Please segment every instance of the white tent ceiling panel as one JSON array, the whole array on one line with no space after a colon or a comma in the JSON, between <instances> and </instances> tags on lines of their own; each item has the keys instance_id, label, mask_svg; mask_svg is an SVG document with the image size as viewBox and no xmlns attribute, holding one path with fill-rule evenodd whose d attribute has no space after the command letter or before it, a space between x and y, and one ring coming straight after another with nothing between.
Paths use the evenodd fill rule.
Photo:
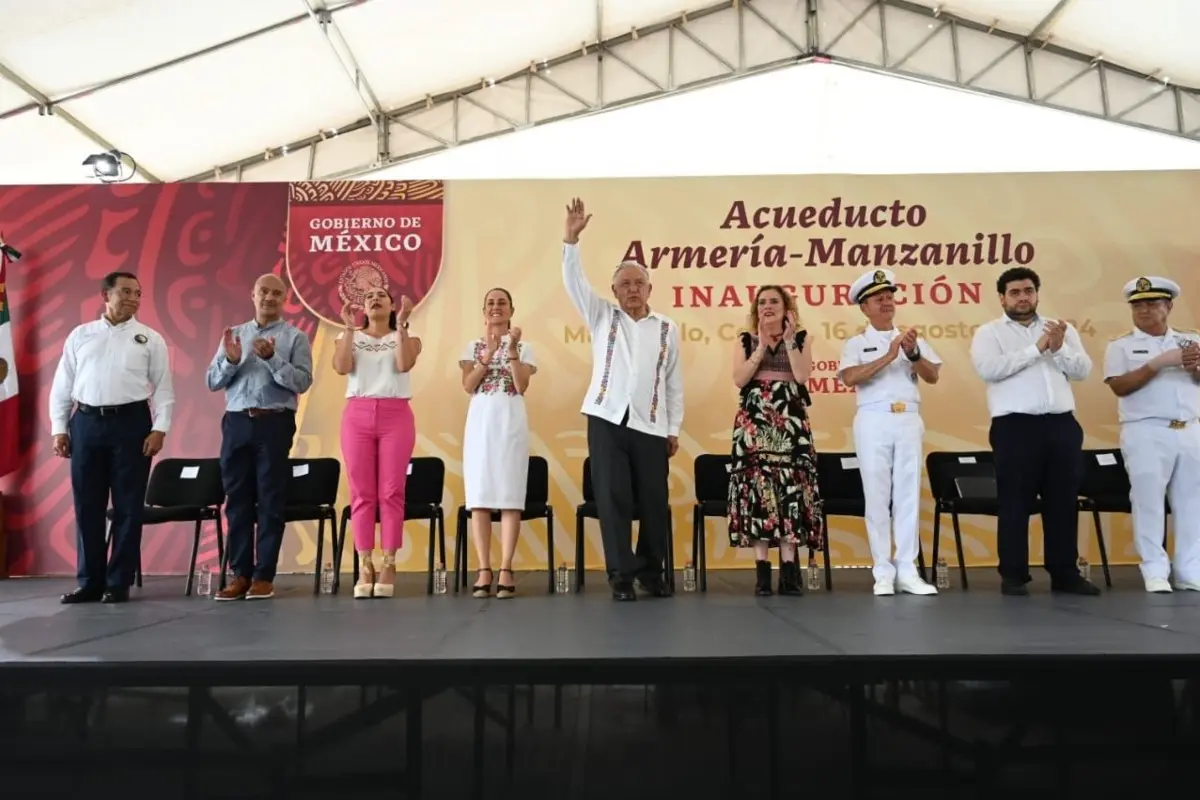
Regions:
<instances>
[{"instance_id":1,"label":"white tent ceiling panel","mask_svg":"<svg viewBox=\"0 0 1200 800\"><path fill-rule=\"evenodd\" d=\"M5 78L0 75L0 113L22 106L28 103L30 98L24 91Z\"/></svg>"},{"instance_id":2,"label":"white tent ceiling panel","mask_svg":"<svg viewBox=\"0 0 1200 800\"><path fill-rule=\"evenodd\" d=\"M936 2L922 0L922 5L939 7L945 12L1014 32L1027 34L1044 24L1039 38L1059 46L1089 54L1103 56L1108 62L1125 66L1145 74L1168 78L1193 87L1200 86L1200 53L1193 34L1200 29L1200 4L1191 0L1066 0L1056 14L1052 14L1060 4L1057 0L948 0Z\"/></svg>"},{"instance_id":3,"label":"white tent ceiling panel","mask_svg":"<svg viewBox=\"0 0 1200 800\"><path fill-rule=\"evenodd\" d=\"M735 82L449 150L372 173L370 179L472 179L845 173L901 174L922 173L1059 171L1121 169L1200 169L1200 147L1185 140L1012 101L1007 101L833 65L786 69ZM903 124L888 124L883 136L880 124L863 124L863 108L870 107L878 120L903 120ZM762 125L761 108L772 106L772 125Z\"/></svg>"},{"instance_id":4,"label":"white tent ceiling panel","mask_svg":"<svg viewBox=\"0 0 1200 800\"><path fill-rule=\"evenodd\" d=\"M65 104L65 108L152 170L171 176L181 163L201 169L246 155L247 150L272 148L299 137L314 134L334 120L351 120L366 113L345 75L340 72L316 24L292 26L185 63Z\"/></svg>"},{"instance_id":5,"label":"white tent ceiling panel","mask_svg":"<svg viewBox=\"0 0 1200 800\"><path fill-rule=\"evenodd\" d=\"M195 52L303 13L298 0L205 0L201 2L172 2L168 0L30 0L3 3L3 49L0 61L47 95L58 97Z\"/></svg>"},{"instance_id":6,"label":"white tent ceiling panel","mask_svg":"<svg viewBox=\"0 0 1200 800\"><path fill-rule=\"evenodd\" d=\"M497 78L525 67L532 60L549 58L579 47L582 41L595 41L595 0L508 0L482 3L477 0L440 0L436 2L369 2L338 15L336 22L364 74L372 84L383 107L393 108L430 94L436 94L490 78Z\"/></svg>"},{"instance_id":7,"label":"white tent ceiling panel","mask_svg":"<svg viewBox=\"0 0 1200 800\"><path fill-rule=\"evenodd\" d=\"M56 137L23 138L39 126L9 124L49 102L60 110L51 120L81 128L88 147L52 154L72 167L82 156L113 145L132 154L154 177L170 180L235 175L275 173L283 156L317 142L317 154L298 159L314 177L351 177L419 154L558 120L828 55L835 62L923 78L1200 139L1200 93L1179 86L1200 86L1200 52L1193 43L1200 26L1200 0L562 0L205 0L0 0L5 7L0 79L0 149L44 150ZM878 127L894 125L870 102L856 114ZM752 111L759 119L790 99L782 97ZM921 111L899 109L901 123ZM371 129L380 112L390 121ZM275 160L265 173L253 168Z\"/></svg>"}]
</instances>

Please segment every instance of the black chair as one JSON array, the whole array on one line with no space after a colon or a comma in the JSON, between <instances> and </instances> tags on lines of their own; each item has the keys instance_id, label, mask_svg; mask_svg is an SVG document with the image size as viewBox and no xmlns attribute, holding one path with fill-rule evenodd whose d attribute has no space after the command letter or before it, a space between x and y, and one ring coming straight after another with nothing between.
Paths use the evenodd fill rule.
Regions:
<instances>
[{"instance_id":1,"label":"black chair","mask_svg":"<svg viewBox=\"0 0 1200 800\"><path fill-rule=\"evenodd\" d=\"M575 574L575 592L582 592L585 582L585 549L584 524L586 519L599 520L598 512L590 468L590 456L584 460L582 475L582 489L583 501L576 509ZM665 575L669 588L675 590L673 519L673 515L668 513L668 524L665 569ZM636 480L633 484L634 504L634 522L638 522L637 505L638 494Z\"/></svg>"},{"instance_id":2,"label":"black chair","mask_svg":"<svg viewBox=\"0 0 1200 800\"><path fill-rule=\"evenodd\" d=\"M554 544L554 518L553 509L549 502L549 472L547 460L540 456L531 456L529 460L525 506L520 513L522 522L545 518L548 583L548 591L552 595L555 591ZM465 505L460 505L458 511L455 551L454 582L455 592L467 588L469 548L467 540L470 514ZM501 516L499 512L493 512L492 522L498 522Z\"/></svg>"},{"instance_id":3,"label":"black chair","mask_svg":"<svg viewBox=\"0 0 1200 800\"><path fill-rule=\"evenodd\" d=\"M427 575L427 594L434 594L435 542L440 548L440 565L446 564L443 498L445 475L445 465L442 459L435 457L415 457L411 459L405 487L405 522L416 520L427 520L430 526ZM352 507L348 505L342 508L337 547L334 594L340 590L340 572ZM353 547L353 578L356 583L360 572L360 561L357 549ZM377 510L375 524L381 521Z\"/></svg>"},{"instance_id":4,"label":"black chair","mask_svg":"<svg viewBox=\"0 0 1200 800\"><path fill-rule=\"evenodd\" d=\"M337 524L336 501L340 482L341 466L339 460L332 458L317 458L313 459L289 459L289 472L284 511L284 523L316 521L318 526L313 592L319 595L323 563L325 523L329 523L330 547L337 553ZM226 563L222 562L221 584L225 584Z\"/></svg>"},{"instance_id":5,"label":"black chair","mask_svg":"<svg viewBox=\"0 0 1200 800\"><path fill-rule=\"evenodd\" d=\"M705 592L707 588L707 559L706 520L710 518L728 518L729 467L732 459L727 455L702 454L694 460L694 480L696 500L693 510L693 530L692 549L699 591ZM581 529L577 536L582 537Z\"/></svg>"},{"instance_id":6,"label":"black chair","mask_svg":"<svg viewBox=\"0 0 1200 800\"><path fill-rule=\"evenodd\" d=\"M865 518L865 497L860 472L856 464L856 455L852 453L817 453L818 484L823 504L823 519L824 533L823 554L825 562L825 577L827 590L832 590L832 574L829 550L829 534L828 517L835 516ZM923 562L921 568L922 576L924 572Z\"/></svg>"},{"instance_id":7,"label":"black chair","mask_svg":"<svg viewBox=\"0 0 1200 800\"><path fill-rule=\"evenodd\" d=\"M966 590L968 585L959 518L962 514L998 517L999 508L993 452L989 451L969 452L931 452L926 459L926 469L934 502L933 559L935 570L939 559L941 515L948 512L951 517L959 566L961 587ZM1040 513L1040 503L1036 503L1032 513Z\"/></svg>"},{"instance_id":8,"label":"black chair","mask_svg":"<svg viewBox=\"0 0 1200 800\"><path fill-rule=\"evenodd\" d=\"M216 522L216 538L219 565L224 563L224 536L220 510L225 498L219 459L195 459L169 458L156 462L149 479L143 514L143 525L155 525L180 522L194 522L195 526L185 594L191 596L203 522L210 521ZM136 569L136 584L142 587L142 571L140 553ZM107 511L107 519L112 520L112 508Z\"/></svg>"},{"instance_id":9,"label":"black chair","mask_svg":"<svg viewBox=\"0 0 1200 800\"><path fill-rule=\"evenodd\" d=\"M1117 449L1103 450L1083 450L1084 461L1083 480L1079 492L1078 510L1092 515L1106 586L1112 587L1108 558L1100 514L1105 513L1131 514L1130 483L1121 451ZM1166 537L1167 524L1164 516L1164 542Z\"/></svg>"}]
</instances>

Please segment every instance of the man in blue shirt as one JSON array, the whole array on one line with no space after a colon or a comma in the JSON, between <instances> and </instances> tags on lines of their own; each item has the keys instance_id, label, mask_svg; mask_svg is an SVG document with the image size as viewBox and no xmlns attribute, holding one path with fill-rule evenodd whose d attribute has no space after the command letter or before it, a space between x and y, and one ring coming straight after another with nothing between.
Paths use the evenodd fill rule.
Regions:
<instances>
[{"instance_id":1,"label":"man in blue shirt","mask_svg":"<svg viewBox=\"0 0 1200 800\"><path fill-rule=\"evenodd\" d=\"M255 319L226 330L206 377L209 391L226 391L226 412L222 419L221 467L226 499L228 561L234 579L216 595L216 600L265 599L273 597L273 584L283 535L289 456L295 434L298 396L310 388L312 381L312 351L307 336L281 318L287 288L278 276L267 273L256 280L252 295L255 306Z\"/></svg>"}]
</instances>

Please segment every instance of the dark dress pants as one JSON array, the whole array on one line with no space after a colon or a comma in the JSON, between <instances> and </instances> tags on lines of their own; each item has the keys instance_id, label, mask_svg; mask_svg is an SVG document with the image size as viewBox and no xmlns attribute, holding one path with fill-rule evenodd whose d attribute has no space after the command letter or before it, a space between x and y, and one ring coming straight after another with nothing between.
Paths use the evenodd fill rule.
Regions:
<instances>
[{"instance_id":1,"label":"dark dress pants","mask_svg":"<svg viewBox=\"0 0 1200 800\"><path fill-rule=\"evenodd\" d=\"M1000 575L1007 581L1022 583L1029 582L1029 519L1040 496L1044 536L1045 568L1055 584L1078 576L1078 493L1083 479L1082 428L1071 413L1037 415L1013 414L992 419L989 437L995 460L999 509L997 528Z\"/></svg>"},{"instance_id":2,"label":"dark dress pants","mask_svg":"<svg viewBox=\"0 0 1200 800\"><path fill-rule=\"evenodd\" d=\"M222 419L221 471L226 498L227 533L229 565L234 576L270 582L274 581L285 526L284 513L289 476L289 457L296 429L295 411L280 411L253 416L246 412L227 412Z\"/></svg>"},{"instance_id":3,"label":"dark dress pants","mask_svg":"<svg viewBox=\"0 0 1200 800\"><path fill-rule=\"evenodd\" d=\"M77 535L77 577L80 588L91 591L124 590L133 585L140 554L145 498L152 459L143 454L144 443L153 428L149 404L142 402L101 409L82 406L72 415L68 428L70 440L70 469ZM106 516L110 495L112 500L111 553L106 540Z\"/></svg>"},{"instance_id":4,"label":"dark dress pants","mask_svg":"<svg viewBox=\"0 0 1200 800\"><path fill-rule=\"evenodd\" d=\"M668 485L669 458L667 438L650 435L588 415L588 443L592 481L595 494L608 576L611 584L631 582L635 577L654 583L663 581L670 511ZM632 545L632 526L635 515L639 522L636 553Z\"/></svg>"}]
</instances>

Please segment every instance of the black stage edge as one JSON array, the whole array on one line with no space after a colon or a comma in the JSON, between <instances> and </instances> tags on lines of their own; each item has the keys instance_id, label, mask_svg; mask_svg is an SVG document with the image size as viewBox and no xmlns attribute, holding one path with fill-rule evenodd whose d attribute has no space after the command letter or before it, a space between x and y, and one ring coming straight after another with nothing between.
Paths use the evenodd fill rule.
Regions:
<instances>
[{"instance_id":1,"label":"black stage edge","mask_svg":"<svg viewBox=\"0 0 1200 800\"><path fill-rule=\"evenodd\" d=\"M836 592L812 591L802 598L754 598L747 573L710 572L709 592L615 604L597 575L583 594L547 595L545 573L521 574L517 599L480 601L465 595L426 596L423 576L402 576L396 599L367 601L311 595L311 578L282 578L273 601L224 603L183 595L184 578L149 578L128 605L60 606L57 597L74 583L60 578L0 581L0 729L9 732L0 750L0 768L6 771L148 769L172 770L188 777L179 797L221 796L201 777L211 770L245 769L259 777L263 796L297 797L378 780L411 796L501 796L527 771L539 788L561 797L593 797L570 751L546 762L537 753L565 742L610 710L638 704L653 726L683 725L688 761L712 738L723 764L721 797L742 796L757 774L766 781L747 797L809 796L818 786L830 797L897 796L897 789L990 797L1014 767L1050 770L1036 784L1067 798L1083 763L1152 762L1173 775L1200 743L1200 593L1145 594L1135 570L1116 570L1116 588L1097 598L1051 595L1040 573L1028 598L1001 597L991 571L978 571L968 592L953 588L936 597L875 598L866 571L839 571ZM139 697L152 704L174 703L183 717L181 742L129 749L104 730L113 703ZM239 687L272 687L291 698L288 741L264 749L221 698ZM348 739L391 722L399 723L391 769L375 776L362 768L318 774L306 767ZM821 736L845 742L840 778L845 794L825 785L835 774L798 778L793 726L828 712L837 709ZM438 707L436 727L470 746L454 792L427 780L429 707ZM932 762L904 769L882 765L894 735L925 743L938 753ZM19 731L38 731L57 716L72 719L71 746L47 748ZM353 687L354 700L332 719L309 718L313 699ZM984 738L976 717L984 695L995 707ZM219 755L206 752L200 740L215 733L226 744ZM565 770L568 783L537 784L539 774ZM737 767L738 749L751 749L755 767ZM1088 794L1093 798L1118 785L1109 781ZM734 732L750 726L754 743Z\"/></svg>"}]
</instances>

